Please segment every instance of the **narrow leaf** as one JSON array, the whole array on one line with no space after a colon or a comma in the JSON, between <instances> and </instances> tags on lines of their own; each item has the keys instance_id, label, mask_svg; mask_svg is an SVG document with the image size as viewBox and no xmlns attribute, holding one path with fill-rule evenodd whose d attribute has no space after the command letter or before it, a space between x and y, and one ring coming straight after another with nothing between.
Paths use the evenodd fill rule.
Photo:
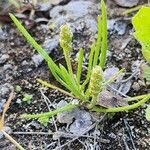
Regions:
<instances>
[{"instance_id":1,"label":"narrow leaf","mask_svg":"<svg viewBox=\"0 0 150 150\"><path fill-rule=\"evenodd\" d=\"M83 58L84 57L83 54L83 49L81 47L79 51L78 62L77 75L77 81L80 86L80 82L82 70Z\"/></svg>"},{"instance_id":2,"label":"narrow leaf","mask_svg":"<svg viewBox=\"0 0 150 150\"><path fill-rule=\"evenodd\" d=\"M100 54L101 41L102 35L102 25L101 18L102 17L98 16L98 35L96 43L96 48L94 56L93 68L94 67L96 66L98 62L98 58Z\"/></svg>"},{"instance_id":3,"label":"narrow leaf","mask_svg":"<svg viewBox=\"0 0 150 150\"><path fill-rule=\"evenodd\" d=\"M103 69L105 67L106 59L107 45L107 16L106 7L104 1L105 0L101 0L101 4L102 14L102 43L101 50L100 61L100 65Z\"/></svg>"}]
</instances>

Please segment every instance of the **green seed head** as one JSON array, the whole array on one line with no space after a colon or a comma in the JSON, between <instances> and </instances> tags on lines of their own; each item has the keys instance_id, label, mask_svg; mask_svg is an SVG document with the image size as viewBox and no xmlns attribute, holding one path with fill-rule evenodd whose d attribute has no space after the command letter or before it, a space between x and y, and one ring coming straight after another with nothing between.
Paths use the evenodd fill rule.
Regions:
<instances>
[{"instance_id":1,"label":"green seed head","mask_svg":"<svg viewBox=\"0 0 150 150\"><path fill-rule=\"evenodd\" d=\"M102 85L104 81L104 78L102 68L99 66L95 66L95 69L94 67L92 72L90 81L89 86L89 90L91 95L93 96L97 96L102 89Z\"/></svg>"},{"instance_id":2,"label":"green seed head","mask_svg":"<svg viewBox=\"0 0 150 150\"><path fill-rule=\"evenodd\" d=\"M73 35L71 31L70 26L67 24L63 25L62 25L60 29L60 37L59 42L60 40L60 45L64 50L69 51L71 50L72 46L72 39Z\"/></svg>"}]
</instances>

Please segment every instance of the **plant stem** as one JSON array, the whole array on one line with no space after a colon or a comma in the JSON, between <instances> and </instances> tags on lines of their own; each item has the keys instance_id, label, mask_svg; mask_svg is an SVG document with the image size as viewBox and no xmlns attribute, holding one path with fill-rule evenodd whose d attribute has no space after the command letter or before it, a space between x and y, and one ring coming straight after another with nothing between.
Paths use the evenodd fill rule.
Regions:
<instances>
[{"instance_id":1,"label":"plant stem","mask_svg":"<svg viewBox=\"0 0 150 150\"><path fill-rule=\"evenodd\" d=\"M93 108L96 104L97 98L98 97L94 95L93 97L92 95L92 99L88 107L89 109Z\"/></svg>"},{"instance_id":2,"label":"plant stem","mask_svg":"<svg viewBox=\"0 0 150 150\"><path fill-rule=\"evenodd\" d=\"M64 50L64 54L67 66L69 73L72 77L74 79L73 71L72 68L70 58L70 54L69 56L70 51L68 50Z\"/></svg>"},{"instance_id":3,"label":"plant stem","mask_svg":"<svg viewBox=\"0 0 150 150\"><path fill-rule=\"evenodd\" d=\"M144 98L144 97L148 95L146 94L142 95L141 95L133 97L125 98L128 102L137 101Z\"/></svg>"},{"instance_id":4,"label":"plant stem","mask_svg":"<svg viewBox=\"0 0 150 150\"><path fill-rule=\"evenodd\" d=\"M100 61L99 66L100 64L101 68L104 68L106 62L106 58L107 46L107 16L106 7L104 1L105 0L101 0L101 4L102 14L102 41L101 50Z\"/></svg>"},{"instance_id":5,"label":"plant stem","mask_svg":"<svg viewBox=\"0 0 150 150\"><path fill-rule=\"evenodd\" d=\"M122 68L121 70L117 72L114 76L107 80L104 84L108 85L109 84L113 82L118 76L122 74L125 69L126 68Z\"/></svg>"},{"instance_id":6,"label":"plant stem","mask_svg":"<svg viewBox=\"0 0 150 150\"><path fill-rule=\"evenodd\" d=\"M8 134L3 130L0 131L5 135L5 137L13 143L17 148L21 150L26 150L17 142Z\"/></svg>"},{"instance_id":7,"label":"plant stem","mask_svg":"<svg viewBox=\"0 0 150 150\"><path fill-rule=\"evenodd\" d=\"M101 16L98 16L98 20L97 18L98 22L98 26L97 24L98 28L98 35L96 43L96 47L94 57L93 63L93 67L95 67L96 66L98 62L97 63L100 52L101 41L102 35L102 27L101 20Z\"/></svg>"},{"instance_id":8,"label":"plant stem","mask_svg":"<svg viewBox=\"0 0 150 150\"><path fill-rule=\"evenodd\" d=\"M97 107L95 107L90 111L102 112L106 112L104 113L111 112L119 112L131 110L137 108L142 105L150 99L150 94L146 94L148 95L143 98L143 99L136 103L128 106L124 106L115 108L111 108L105 109Z\"/></svg>"},{"instance_id":9,"label":"plant stem","mask_svg":"<svg viewBox=\"0 0 150 150\"><path fill-rule=\"evenodd\" d=\"M80 48L79 53L78 62L77 75L77 81L80 86L81 73L82 71L83 57L84 57L83 54L83 50L84 49Z\"/></svg>"},{"instance_id":10,"label":"plant stem","mask_svg":"<svg viewBox=\"0 0 150 150\"><path fill-rule=\"evenodd\" d=\"M84 91L86 84L89 82L91 74L92 68L93 59L95 48L95 44L94 42L91 46L91 49L89 57L88 66L86 78L82 85L82 87L83 91Z\"/></svg>"},{"instance_id":11,"label":"plant stem","mask_svg":"<svg viewBox=\"0 0 150 150\"><path fill-rule=\"evenodd\" d=\"M123 15L128 15L134 12L139 10L141 7L146 6L150 6L147 4L141 4L143 5L139 5L135 7L129 9L123 12Z\"/></svg>"},{"instance_id":12,"label":"plant stem","mask_svg":"<svg viewBox=\"0 0 150 150\"><path fill-rule=\"evenodd\" d=\"M50 88L57 90L62 93L68 96L73 97L75 97L73 95L68 92L64 90L49 83L40 79L37 79L38 82L42 84L42 85L47 87Z\"/></svg>"},{"instance_id":13,"label":"plant stem","mask_svg":"<svg viewBox=\"0 0 150 150\"><path fill-rule=\"evenodd\" d=\"M57 115L57 114L62 112L71 110L79 106L78 104L69 104L65 105L65 106L52 111L43 113L35 114L24 114L20 116L20 118L29 119L35 119L43 117L51 117Z\"/></svg>"}]
</instances>

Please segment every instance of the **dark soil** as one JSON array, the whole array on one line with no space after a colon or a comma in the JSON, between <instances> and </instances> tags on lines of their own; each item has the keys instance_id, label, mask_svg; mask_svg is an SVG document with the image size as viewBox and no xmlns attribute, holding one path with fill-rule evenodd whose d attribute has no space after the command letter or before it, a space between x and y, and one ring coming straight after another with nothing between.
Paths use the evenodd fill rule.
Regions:
<instances>
[{"instance_id":1,"label":"dark soil","mask_svg":"<svg viewBox=\"0 0 150 150\"><path fill-rule=\"evenodd\" d=\"M6 126L9 126L12 130L12 135L16 141L20 143L26 150L48 150L57 148L66 143L74 138L66 137L62 137L58 140L53 139L53 134L56 132L55 123L59 131L67 131L67 125L59 123L56 118L50 120L48 126L43 126L36 120L24 120L19 118L20 115L26 113L32 113L45 112L49 111L47 106L40 91L42 89L52 104L51 108L62 100L69 100L69 98L54 90L42 88L42 86L37 83L36 79L39 78L54 84L60 86L53 78L44 60L37 68L32 59L32 57L36 52L26 41L20 34L14 25L10 23L5 23L2 28L7 37L0 40L0 55L6 54L10 56L4 62L0 64L0 85L8 83L15 88L17 84L22 88L20 92L16 92L13 100L5 118L6 118ZM126 150L150 150L150 123L144 118L146 105L133 111L118 113L111 116L106 115L103 120L102 118L103 114L96 114L96 118L102 121L92 121L97 123L95 127L83 136L76 139L61 148L65 150L70 149L75 150L79 149ZM121 36L114 30L109 31L109 49L106 68L113 66L120 68L126 68L127 78L132 72L132 64L143 59L140 50L140 46L134 38L132 34L133 30L131 22L131 17L121 16L121 13L128 8L122 8L118 6L112 1L107 1L108 19L119 19L127 25L125 33ZM94 37L91 31L87 28L84 28L79 31L75 31L73 44L75 48L72 54L73 60L79 48L84 47L87 56L89 51L89 46ZM42 45L44 42L46 37L50 38L57 34L55 31L50 30L46 31L43 27L43 23L34 23L34 25L28 30L33 37ZM62 51L58 45L49 55L57 62L64 62L62 56ZM148 87L143 85L136 91L132 86L127 95L133 96L148 93L149 91ZM9 141L4 138L0 139L0 150L9 150L17 149ZM24 93L33 94L33 99L30 105L22 101ZM132 84L137 83L139 80L145 83L140 77L133 77ZM4 99L8 99L9 92L5 95ZM27 24L25 24L25 20L22 19L26 27L29 28ZM124 47L123 45L127 40L127 43ZM63 5L67 4L66 0ZM5 69L6 65L10 66ZM22 131L22 135L18 133ZM92 115L95 116L94 112ZM95 1L96 5L97 1Z\"/></svg>"}]
</instances>

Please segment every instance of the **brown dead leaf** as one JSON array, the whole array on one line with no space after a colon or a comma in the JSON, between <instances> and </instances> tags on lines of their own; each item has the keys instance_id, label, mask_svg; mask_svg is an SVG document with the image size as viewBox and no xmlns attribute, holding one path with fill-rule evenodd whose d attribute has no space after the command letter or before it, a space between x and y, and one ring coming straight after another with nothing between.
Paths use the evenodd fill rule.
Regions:
<instances>
[{"instance_id":1,"label":"brown dead leaf","mask_svg":"<svg viewBox=\"0 0 150 150\"><path fill-rule=\"evenodd\" d=\"M104 91L100 92L97 98L97 105L108 108L113 107L121 106L125 106L128 105L127 101L120 96L116 95L112 93L107 90L102 90Z\"/></svg>"}]
</instances>

